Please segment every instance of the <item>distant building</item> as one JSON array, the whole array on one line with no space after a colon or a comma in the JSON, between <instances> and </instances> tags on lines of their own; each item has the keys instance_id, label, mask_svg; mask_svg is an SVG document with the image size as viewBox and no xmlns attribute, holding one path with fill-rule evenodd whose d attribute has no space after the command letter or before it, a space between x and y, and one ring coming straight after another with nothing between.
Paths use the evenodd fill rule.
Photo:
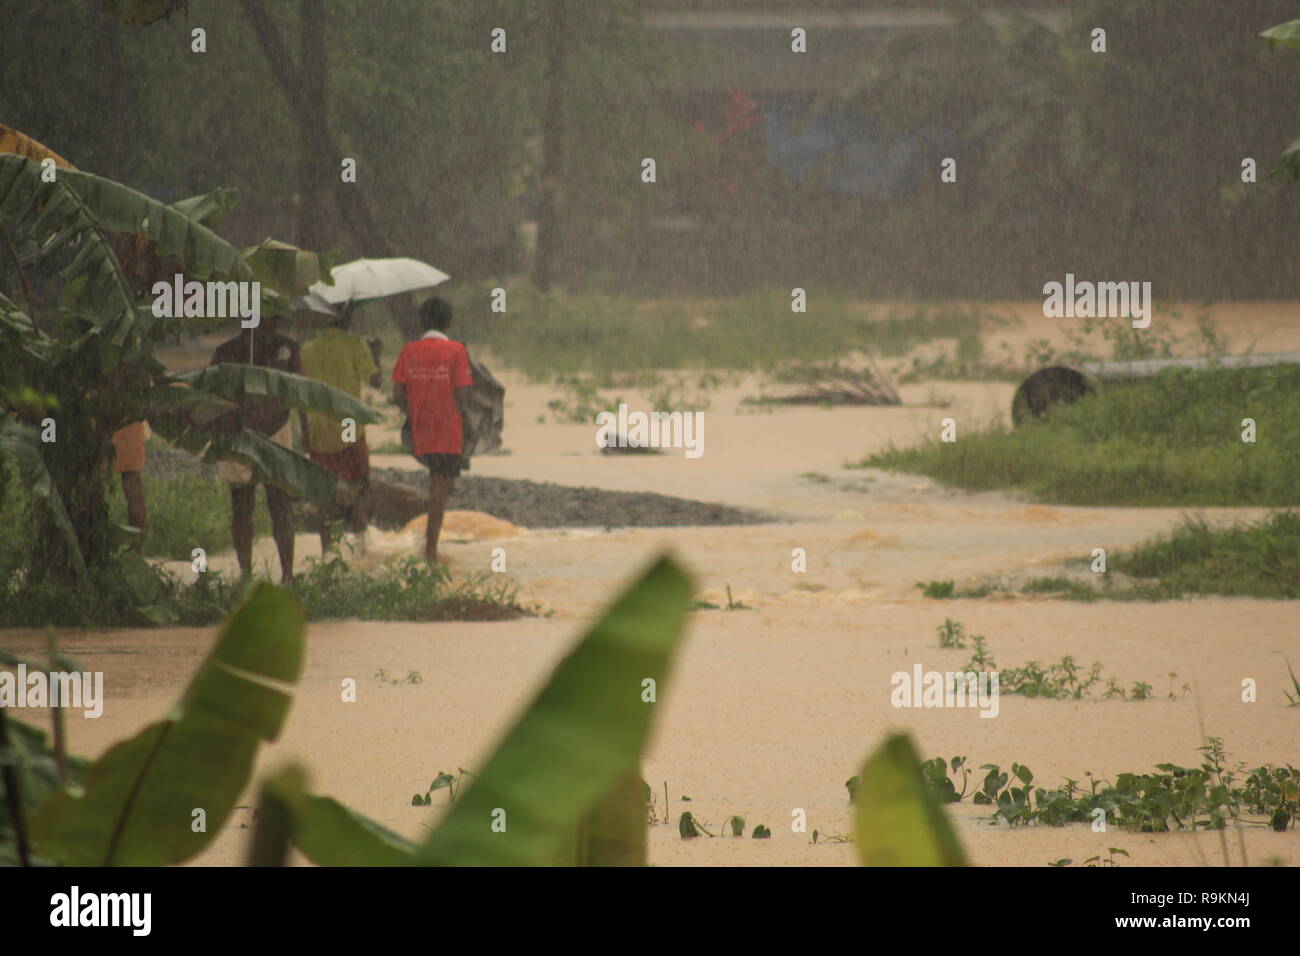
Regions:
<instances>
[{"instance_id":1,"label":"distant building","mask_svg":"<svg viewBox=\"0 0 1300 956\"><path fill-rule=\"evenodd\" d=\"M918 139L886 143L860 114L825 105L812 111L816 101L840 90L861 71L872 49L902 31L941 29L955 22L942 3L919 0L812 0L807 5L769 0L641 0L644 26L681 56L664 75L668 112L710 136L718 148L717 168L707 174L722 195L743 192L745 177L763 166L776 167L797 184L842 194L890 194L910 187L918 174ZM1019 14L1058 31L1065 23L1068 8L1062 0L1005 0L990 4L985 14L994 23ZM808 53L792 53L792 29L805 30Z\"/></svg>"}]
</instances>

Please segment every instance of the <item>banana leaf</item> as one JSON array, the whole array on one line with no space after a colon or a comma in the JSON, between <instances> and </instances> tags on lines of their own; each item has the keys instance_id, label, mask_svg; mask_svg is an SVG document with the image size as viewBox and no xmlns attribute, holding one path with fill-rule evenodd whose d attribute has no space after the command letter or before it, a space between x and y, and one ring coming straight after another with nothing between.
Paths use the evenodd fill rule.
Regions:
<instances>
[{"instance_id":1,"label":"banana leaf","mask_svg":"<svg viewBox=\"0 0 1300 956\"><path fill-rule=\"evenodd\" d=\"M192 426L185 416L193 410L173 409L152 413L149 422L155 433L170 443L210 463L226 460L238 461L254 469L256 482L274 485L294 496L306 499L319 507L328 506L334 499L337 481L333 473L305 457L252 430L244 429L236 433L217 433Z\"/></svg>"},{"instance_id":2,"label":"banana leaf","mask_svg":"<svg viewBox=\"0 0 1300 956\"><path fill-rule=\"evenodd\" d=\"M16 154L38 162L48 158L53 160L56 167L63 169L76 168L64 158L39 142L21 132L0 123L0 153Z\"/></svg>"},{"instance_id":3,"label":"banana leaf","mask_svg":"<svg viewBox=\"0 0 1300 956\"><path fill-rule=\"evenodd\" d=\"M1273 27L1258 34L1263 42L1271 49L1276 49L1280 47L1287 47L1300 51L1300 18Z\"/></svg>"},{"instance_id":4,"label":"banana leaf","mask_svg":"<svg viewBox=\"0 0 1300 956\"><path fill-rule=\"evenodd\" d=\"M1262 41L1271 49L1286 47L1300 51L1300 18L1273 27L1259 34ZM1300 138L1297 138L1286 148L1272 174L1285 180L1300 180Z\"/></svg>"},{"instance_id":5,"label":"banana leaf","mask_svg":"<svg viewBox=\"0 0 1300 956\"><path fill-rule=\"evenodd\" d=\"M263 786L258 815L259 832L255 834L253 860L258 865L280 865L284 858L283 845L293 843L310 861L323 866L395 866L411 864L416 846L387 828L354 812L331 798L312 795L307 791L305 773L300 766L290 765L266 780Z\"/></svg>"},{"instance_id":6,"label":"banana leaf","mask_svg":"<svg viewBox=\"0 0 1300 956\"><path fill-rule=\"evenodd\" d=\"M211 463L223 460L237 460L253 468L258 482L271 484L322 507L333 501L337 482L334 474L309 459L247 428L233 434L217 430L212 424L234 408L231 404L194 390L159 388L148 392L147 412L138 416L148 419L153 430L168 442ZM172 403L166 403L173 393L180 393Z\"/></svg>"},{"instance_id":7,"label":"banana leaf","mask_svg":"<svg viewBox=\"0 0 1300 956\"><path fill-rule=\"evenodd\" d=\"M333 473L305 457L251 430L245 429L235 434L214 437L207 447L204 460L212 462L228 459L240 461L254 468L258 481L270 483L296 496L304 497L319 507L326 507L334 500L337 478Z\"/></svg>"},{"instance_id":8,"label":"banana leaf","mask_svg":"<svg viewBox=\"0 0 1300 956\"><path fill-rule=\"evenodd\" d=\"M321 281L332 286L334 280L329 270L338 259L338 250L320 253L307 251L280 241L267 239L257 246L245 249L244 254L257 279L265 285L287 296L300 297L306 295L311 286Z\"/></svg>"},{"instance_id":9,"label":"banana leaf","mask_svg":"<svg viewBox=\"0 0 1300 956\"><path fill-rule=\"evenodd\" d=\"M158 385L123 396L122 406L129 421L169 418L175 419L193 428L201 429L227 414L237 406L234 401L173 383Z\"/></svg>"},{"instance_id":10,"label":"banana leaf","mask_svg":"<svg viewBox=\"0 0 1300 956\"><path fill-rule=\"evenodd\" d=\"M29 811L38 809L48 796L59 789L57 756L47 740L48 736L45 730L16 719L10 710L6 718L6 727L19 764L23 771L22 806ZM90 764L86 759L69 755L64 758L69 778L74 785L80 785ZM7 801L0 801L0 827L10 826ZM44 671L47 665L25 662L29 668Z\"/></svg>"},{"instance_id":11,"label":"banana leaf","mask_svg":"<svg viewBox=\"0 0 1300 956\"><path fill-rule=\"evenodd\" d=\"M924 786L921 766L910 738L905 734L897 734L888 738L868 759L860 772L856 800L856 848L864 866L965 866L968 862L944 812Z\"/></svg>"},{"instance_id":12,"label":"banana leaf","mask_svg":"<svg viewBox=\"0 0 1300 956\"><path fill-rule=\"evenodd\" d=\"M15 303L2 293L0 293L0 325L7 331L24 336L31 335L41 335L35 328L30 317Z\"/></svg>"},{"instance_id":13,"label":"banana leaf","mask_svg":"<svg viewBox=\"0 0 1300 956\"><path fill-rule=\"evenodd\" d=\"M291 409L318 412L337 419L352 417L358 424L377 424L383 417L363 403L345 392L304 376L261 366L225 363L209 366L173 376L174 381L225 400L240 401L251 398L275 398Z\"/></svg>"},{"instance_id":14,"label":"banana leaf","mask_svg":"<svg viewBox=\"0 0 1300 956\"><path fill-rule=\"evenodd\" d=\"M238 202L238 190L219 187L206 193L176 201L172 206L188 217L210 228L215 228L226 214L234 209Z\"/></svg>"},{"instance_id":15,"label":"banana leaf","mask_svg":"<svg viewBox=\"0 0 1300 956\"><path fill-rule=\"evenodd\" d=\"M252 281L253 273L239 251L178 208L160 202L116 182L73 169L60 169L53 183L43 181L40 163L16 154L0 154L0 223L22 232L39 245L46 259L68 252L72 259L61 271L64 283L62 308L85 312L98 324L115 327L110 340L119 345L138 322L150 328L154 320L148 310L139 310L135 295L113 247L113 233L142 233L153 243L158 256L183 263L188 275Z\"/></svg>"},{"instance_id":16,"label":"banana leaf","mask_svg":"<svg viewBox=\"0 0 1300 956\"><path fill-rule=\"evenodd\" d=\"M636 774L657 705L642 701L643 680L654 679L660 700L665 693L672 655L680 641L690 596L690 581L673 560L662 557L613 605L555 670L551 680L512 727L464 796L460 798L417 854L417 863L432 865L537 865L557 860L567 842L578 839L580 822L602 801Z\"/></svg>"},{"instance_id":17,"label":"banana leaf","mask_svg":"<svg viewBox=\"0 0 1300 956\"><path fill-rule=\"evenodd\" d=\"M1282 154L1273 175L1289 180L1300 180L1300 137L1291 142Z\"/></svg>"},{"instance_id":18,"label":"banana leaf","mask_svg":"<svg viewBox=\"0 0 1300 956\"><path fill-rule=\"evenodd\" d=\"M642 680L653 677L662 694L670 658L683 626L690 584L675 564L665 559L653 566L598 623L554 673L551 681L518 721L465 796L457 800L442 825L422 849L330 798L307 794L301 769L292 766L268 781L263 790L265 832L256 835L253 860L260 865L280 865L287 840L318 865L403 865L407 864L621 866L645 865L648 791L637 770L655 705L641 700ZM491 831L495 809L505 809L505 832ZM430 789L452 778L443 774Z\"/></svg>"},{"instance_id":19,"label":"banana leaf","mask_svg":"<svg viewBox=\"0 0 1300 956\"><path fill-rule=\"evenodd\" d=\"M44 502L52 517L55 525L68 546L68 552L78 576L84 580L87 571L77 538L62 498L44 462L38 429L20 424L10 418L0 418L0 460L7 459L14 464L27 488Z\"/></svg>"},{"instance_id":20,"label":"banana leaf","mask_svg":"<svg viewBox=\"0 0 1300 956\"><path fill-rule=\"evenodd\" d=\"M292 702L291 694L273 684L294 685L301 673L304 651L304 617L298 602L284 590L260 583L225 625L215 647L168 718L109 748L87 771L84 797L62 790L49 797L32 821L32 838L38 852L72 866L101 865L164 865L182 862L204 850L227 819L248 782L260 743L277 739ZM196 833L194 810L205 810L207 825Z\"/></svg>"},{"instance_id":21,"label":"banana leaf","mask_svg":"<svg viewBox=\"0 0 1300 956\"><path fill-rule=\"evenodd\" d=\"M638 772L621 777L610 791L585 814L579 825L574 844L575 857L571 864L583 867L622 866L642 866L646 864L647 840L647 813L646 786Z\"/></svg>"},{"instance_id":22,"label":"banana leaf","mask_svg":"<svg viewBox=\"0 0 1300 956\"><path fill-rule=\"evenodd\" d=\"M0 767L11 762L17 770L19 807L24 818L39 807L49 795L60 787L59 757L47 742L47 735L44 730L15 719L9 710L4 719L9 742L8 747L0 747ZM13 835L15 830L10 808L10 800L0 800L0 867L17 866L22 864ZM80 785L90 762L78 757L64 755L63 764L67 779L74 785ZM35 866L54 865L57 861L37 855L29 861ZM44 670L45 666L28 662L29 668Z\"/></svg>"}]
</instances>

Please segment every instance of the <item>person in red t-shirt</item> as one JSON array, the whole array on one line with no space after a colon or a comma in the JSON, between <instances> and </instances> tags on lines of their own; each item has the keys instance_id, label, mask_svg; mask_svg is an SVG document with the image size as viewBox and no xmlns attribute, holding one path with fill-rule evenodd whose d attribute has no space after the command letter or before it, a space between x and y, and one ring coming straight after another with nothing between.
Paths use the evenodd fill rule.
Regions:
<instances>
[{"instance_id":1,"label":"person in red t-shirt","mask_svg":"<svg viewBox=\"0 0 1300 956\"><path fill-rule=\"evenodd\" d=\"M467 352L463 344L449 340L446 334L452 322L452 307L446 300L435 297L422 304L419 311L424 334L420 339L405 344L392 371L396 403L405 411L411 435L411 453L430 470L430 501L426 537L425 558L431 562L437 562L437 546L447 500L461 470L462 428L458 391L473 384Z\"/></svg>"}]
</instances>

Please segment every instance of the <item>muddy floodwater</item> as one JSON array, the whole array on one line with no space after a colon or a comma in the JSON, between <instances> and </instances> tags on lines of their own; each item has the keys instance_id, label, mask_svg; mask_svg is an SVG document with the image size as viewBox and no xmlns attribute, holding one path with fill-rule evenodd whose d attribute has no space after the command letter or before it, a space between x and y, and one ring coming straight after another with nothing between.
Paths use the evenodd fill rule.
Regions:
<instances>
[{"instance_id":1,"label":"muddy floodwater","mask_svg":"<svg viewBox=\"0 0 1300 956\"><path fill-rule=\"evenodd\" d=\"M262 750L258 775L293 759L308 765L314 787L416 840L440 809L409 806L439 771L480 767L496 739L614 589L663 549L673 549L697 577L701 600L725 606L727 593L752 609L696 611L662 708L643 774L674 821L683 809L716 826L733 813L772 828L772 840L679 839L675 825L651 828L650 859L660 865L852 865L852 846L809 842L809 833L848 834L853 824L844 784L888 730L909 729L923 757L965 755L973 765L1024 763L1042 786L1149 769L1158 762L1196 765L1204 736L1222 737L1234 764L1297 763L1297 711L1286 707L1284 654L1300 666L1300 615L1294 602L1207 598L1155 603L1080 603L1030 597L936 602L922 597L916 582L1057 572L1063 559L1130 545L1176 526L1186 510L1041 506L1006 494L956 492L919 477L842 467L869 452L936 432L944 416L967 428L1008 417L1013 383L934 383L901 387L902 408L756 408L741 401L758 390L753 378L713 391L703 455L597 455L591 425L537 424L555 391L494 368L507 387L506 454L475 459L474 475L665 495L732 506L782 519L748 526L528 528L471 512L449 518L446 554L455 573L489 570L494 548L502 548L523 600L552 614L503 622L418 624L342 621L311 624L306 669L282 740ZM1095 660L1125 688L1141 680L1154 688L1148 701L1040 700L1003 695L996 718L983 719L977 709L892 708L890 677L897 671L958 669L970 651L938 649L935 629L947 616L982 636L1002 667L1072 656L1085 667ZM87 669L104 671L107 698L101 719L69 718L71 748L90 757L166 713L212 643L213 629L65 632L61 645ZM1093 833L1086 825L1008 829L967 802L950 810L974 863L1037 866L1064 857L1079 861L1121 846L1138 866L1220 864L1218 834ZM1258 352L1300 350L1300 307L1249 303L1214 307L1221 332ZM1250 863L1276 857L1300 865L1300 834L1257 828L1243 834ZM197 864L240 864L252 833L250 811L240 810ZM1064 338L1035 303L1002 307L1024 318L1021 329L997 330L989 342ZM370 530L364 562L419 550L418 532ZM43 635L12 632L3 641L19 653L39 654ZM1258 518L1258 509L1198 509L1209 520ZM351 676L359 685L356 703L341 701L340 682ZM300 561L319 553L315 536L301 534ZM409 458L376 455L375 466L409 468ZM791 832L793 810L806 811L808 833ZM1258 683L1258 701L1242 702L1242 680ZM791 571L794 548L806 553L806 573ZM271 542L258 541L258 562L273 561ZM1243 850L1234 833L1228 842L1234 865ZM231 556L212 556L212 567L227 567Z\"/></svg>"}]
</instances>

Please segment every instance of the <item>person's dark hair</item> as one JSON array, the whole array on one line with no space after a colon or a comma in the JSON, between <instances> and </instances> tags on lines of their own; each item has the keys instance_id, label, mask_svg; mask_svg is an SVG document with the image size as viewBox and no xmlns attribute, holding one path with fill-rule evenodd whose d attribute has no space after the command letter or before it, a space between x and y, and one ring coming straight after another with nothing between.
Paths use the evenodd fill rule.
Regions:
<instances>
[{"instance_id":1,"label":"person's dark hair","mask_svg":"<svg viewBox=\"0 0 1300 956\"><path fill-rule=\"evenodd\" d=\"M352 324L354 317L354 304L350 299L329 322L329 326L343 330L349 330Z\"/></svg>"},{"instance_id":2,"label":"person's dark hair","mask_svg":"<svg viewBox=\"0 0 1300 956\"><path fill-rule=\"evenodd\" d=\"M450 328L453 316L453 311L450 303L440 297L433 297L423 303L419 309L421 327L424 332L433 330L445 332Z\"/></svg>"}]
</instances>

